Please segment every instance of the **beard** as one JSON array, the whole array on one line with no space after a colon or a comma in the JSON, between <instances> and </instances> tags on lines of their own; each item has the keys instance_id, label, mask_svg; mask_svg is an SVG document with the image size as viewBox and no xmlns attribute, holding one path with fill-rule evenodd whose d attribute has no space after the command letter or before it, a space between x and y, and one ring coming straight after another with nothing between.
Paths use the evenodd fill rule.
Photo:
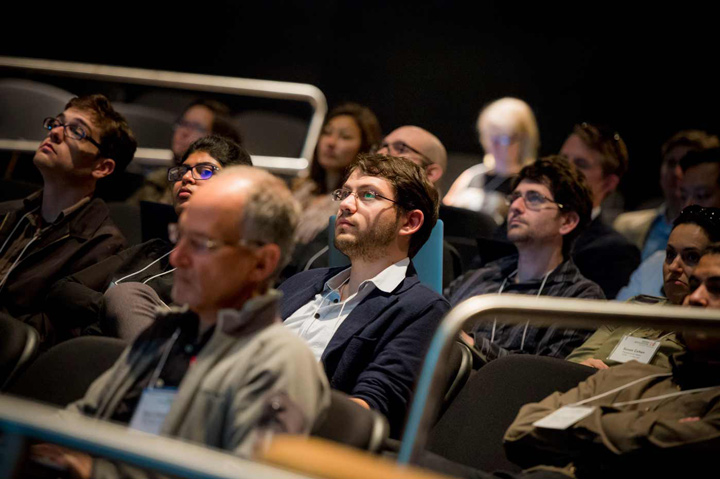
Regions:
<instances>
[{"instance_id":1,"label":"beard","mask_svg":"<svg viewBox=\"0 0 720 479\"><path fill-rule=\"evenodd\" d=\"M352 260L357 259L365 261L374 261L386 256L386 247L392 243L397 237L397 228L400 218L397 216L395 222L380 223L355 236L345 234L339 237L336 232L334 243L336 248Z\"/></svg>"}]
</instances>

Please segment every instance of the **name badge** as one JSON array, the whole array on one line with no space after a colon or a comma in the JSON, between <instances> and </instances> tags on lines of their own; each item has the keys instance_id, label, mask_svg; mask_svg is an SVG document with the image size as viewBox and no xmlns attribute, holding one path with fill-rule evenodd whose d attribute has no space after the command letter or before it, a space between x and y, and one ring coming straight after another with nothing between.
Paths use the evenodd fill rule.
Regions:
<instances>
[{"instance_id":1,"label":"name badge","mask_svg":"<svg viewBox=\"0 0 720 479\"><path fill-rule=\"evenodd\" d=\"M594 411L595 407L589 406L564 406L547 416L533 423L533 426L548 429L564 430L588 416Z\"/></svg>"},{"instance_id":2,"label":"name badge","mask_svg":"<svg viewBox=\"0 0 720 479\"><path fill-rule=\"evenodd\" d=\"M634 360L647 365L652 359L661 345L661 341L634 337L625 335L619 343L615 347L610 354L607 359L622 363Z\"/></svg>"},{"instance_id":3,"label":"name badge","mask_svg":"<svg viewBox=\"0 0 720 479\"><path fill-rule=\"evenodd\" d=\"M143 390L142 395L130 422L129 428L138 430L152 434L159 435L162 426L166 416L169 412L177 392L177 388L147 388Z\"/></svg>"}]
</instances>

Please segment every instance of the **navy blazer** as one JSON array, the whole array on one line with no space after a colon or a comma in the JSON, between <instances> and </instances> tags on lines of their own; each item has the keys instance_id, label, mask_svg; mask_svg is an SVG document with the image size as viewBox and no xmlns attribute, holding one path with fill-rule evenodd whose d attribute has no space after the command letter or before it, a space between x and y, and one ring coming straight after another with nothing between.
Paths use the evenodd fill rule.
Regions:
<instances>
[{"instance_id":1,"label":"navy blazer","mask_svg":"<svg viewBox=\"0 0 720 479\"><path fill-rule=\"evenodd\" d=\"M441 296L420 282L411 263L406 278L389 294L376 288L354 309L337 330L325 350L321 359L332 388L362 399L389 419L393 436L399 437L408 411L415 383L420 371L424 357L437 326L449 308L449 303ZM285 295L281 301L281 314L283 321L323 291L324 283L347 267L315 269L300 273L286 280L278 289Z\"/></svg>"}]
</instances>

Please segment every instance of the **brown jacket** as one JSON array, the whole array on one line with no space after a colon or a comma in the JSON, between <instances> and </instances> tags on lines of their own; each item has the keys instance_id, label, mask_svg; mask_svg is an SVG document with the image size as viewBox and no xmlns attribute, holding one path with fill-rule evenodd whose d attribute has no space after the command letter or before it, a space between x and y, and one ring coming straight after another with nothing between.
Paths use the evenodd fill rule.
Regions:
<instances>
[{"instance_id":1,"label":"brown jacket","mask_svg":"<svg viewBox=\"0 0 720 479\"><path fill-rule=\"evenodd\" d=\"M6 283L0 291L0 310L35 327L39 332L45 347L60 339L67 339L71 325L52 325L42 312L45 296L54 282L83 269L123 249L126 244L125 238L109 217L109 211L105 203L99 197L93 199L48 229L31 245L11 272ZM41 191L23 200L0 203L0 244L4 243L22 217L41 203L43 195Z\"/></svg>"},{"instance_id":2,"label":"brown jacket","mask_svg":"<svg viewBox=\"0 0 720 479\"><path fill-rule=\"evenodd\" d=\"M706 461L712 462L720 448L720 388L627 406L611 406L615 403L659 396L680 391L720 385L720 364L694 361L691 353L681 353L671 357L672 376L658 377L643 381L585 405L597 406L592 414L564 430L553 430L534 427L533 423L563 406L627 385L635 380L659 373L669 373L666 369L633 361L599 372L566 393L557 392L541 401L523 406L504 437L508 458L526 467L542 464L564 466L570 463L577 467L577 477L623 477L642 471L642 477L653 477L651 471L655 470L662 477L667 477L668 468L682 464L688 474Z\"/></svg>"}]
</instances>

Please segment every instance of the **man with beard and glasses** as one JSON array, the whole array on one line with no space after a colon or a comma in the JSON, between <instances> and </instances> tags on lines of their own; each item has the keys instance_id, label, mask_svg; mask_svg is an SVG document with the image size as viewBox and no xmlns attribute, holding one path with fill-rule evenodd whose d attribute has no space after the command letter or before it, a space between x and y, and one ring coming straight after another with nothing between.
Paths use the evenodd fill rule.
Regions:
<instances>
[{"instance_id":1,"label":"man with beard and glasses","mask_svg":"<svg viewBox=\"0 0 720 479\"><path fill-rule=\"evenodd\" d=\"M438 215L438 193L419 166L405 159L380 155L360 155L349 168L342 187L332 193L339 206L335 227L335 246L351 260L351 267L315 269L293 276L279 287L284 296L281 314L286 326L307 341L316 358L323 364L332 388L348 393L361 405L381 412L388 418L394 437L400 433L424 355L437 325L449 307L447 301L419 281L411 260L429 237Z\"/></svg>"}]
</instances>

